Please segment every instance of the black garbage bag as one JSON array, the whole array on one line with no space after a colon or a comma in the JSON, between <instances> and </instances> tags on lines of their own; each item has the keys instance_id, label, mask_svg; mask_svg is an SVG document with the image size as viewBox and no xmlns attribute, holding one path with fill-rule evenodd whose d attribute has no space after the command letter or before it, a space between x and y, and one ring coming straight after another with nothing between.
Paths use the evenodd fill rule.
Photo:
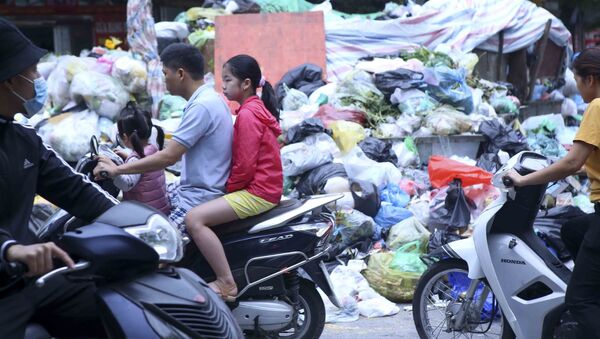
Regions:
<instances>
[{"instance_id":1,"label":"black garbage bag","mask_svg":"<svg viewBox=\"0 0 600 339\"><path fill-rule=\"evenodd\" d=\"M504 126L498 120L489 120L482 123L479 131L485 136L487 140L484 146L486 153L496 153L500 150L507 152L511 156L512 156L518 153L529 149L526 138L519 132L514 130L508 126Z\"/></svg>"},{"instance_id":2,"label":"black garbage bag","mask_svg":"<svg viewBox=\"0 0 600 339\"><path fill-rule=\"evenodd\" d=\"M354 199L355 209L363 213L368 216L372 217L376 216L380 208L381 204L379 193L377 188L374 184L362 181L355 180L357 181L352 181L350 185L351 193Z\"/></svg>"},{"instance_id":3,"label":"black garbage bag","mask_svg":"<svg viewBox=\"0 0 600 339\"><path fill-rule=\"evenodd\" d=\"M398 160L396 155L392 149L392 141L384 141L373 137L369 137L361 141L358 145L363 151L367 157L378 162L388 162L392 163L396 165Z\"/></svg>"},{"instance_id":4,"label":"black garbage bag","mask_svg":"<svg viewBox=\"0 0 600 339\"><path fill-rule=\"evenodd\" d=\"M560 233L562 226L569 220L586 215L582 210L574 206L558 206L545 211L540 211L537 216L534 222L534 228L539 236L545 241L547 245L553 248L557 252L559 259L564 260L570 259L571 255L565 245L561 238Z\"/></svg>"},{"instance_id":5,"label":"black garbage bag","mask_svg":"<svg viewBox=\"0 0 600 339\"><path fill-rule=\"evenodd\" d=\"M336 177L340 177L347 178L347 174L342 164L334 163L327 163L305 173L301 176L296 187L296 189L300 196L314 195L323 193L323 189L329 179Z\"/></svg>"},{"instance_id":6,"label":"black garbage bag","mask_svg":"<svg viewBox=\"0 0 600 339\"><path fill-rule=\"evenodd\" d=\"M466 196L462 187L462 183L459 179L455 179L449 186L443 206L433 206L430 210L429 226L430 232L436 228L453 230L467 227L470 223L472 210L476 209L476 206L474 202Z\"/></svg>"},{"instance_id":7,"label":"black garbage bag","mask_svg":"<svg viewBox=\"0 0 600 339\"><path fill-rule=\"evenodd\" d=\"M499 158L497 154L495 153L483 153L479 158L476 165L481 168L491 173L496 173L502 166Z\"/></svg>"},{"instance_id":8,"label":"black garbage bag","mask_svg":"<svg viewBox=\"0 0 600 339\"><path fill-rule=\"evenodd\" d=\"M395 91L398 88L405 90L416 88L423 88L427 86L423 80L424 77L422 73L416 72L411 70L399 68L393 71L382 72L375 75L375 85L384 95L389 102L391 96Z\"/></svg>"},{"instance_id":9,"label":"black garbage bag","mask_svg":"<svg viewBox=\"0 0 600 339\"><path fill-rule=\"evenodd\" d=\"M304 140L308 136L321 133L326 133L331 135L331 131L325 128L323 124L322 120L315 118L310 118L305 120L299 124L292 127L287 131L286 138L286 142L289 144L300 142Z\"/></svg>"},{"instance_id":10,"label":"black garbage bag","mask_svg":"<svg viewBox=\"0 0 600 339\"><path fill-rule=\"evenodd\" d=\"M466 238L453 231L437 229L436 227L431 234L428 244L428 253L432 252L444 245L449 243L453 241L460 240Z\"/></svg>"},{"instance_id":11,"label":"black garbage bag","mask_svg":"<svg viewBox=\"0 0 600 339\"><path fill-rule=\"evenodd\" d=\"M282 102L286 95L284 84L286 84L288 88L299 90L309 96L317 89L327 84L323 80L323 71L319 66L307 63L294 68L287 72L277 84L276 83L275 90L277 99L281 108Z\"/></svg>"}]
</instances>

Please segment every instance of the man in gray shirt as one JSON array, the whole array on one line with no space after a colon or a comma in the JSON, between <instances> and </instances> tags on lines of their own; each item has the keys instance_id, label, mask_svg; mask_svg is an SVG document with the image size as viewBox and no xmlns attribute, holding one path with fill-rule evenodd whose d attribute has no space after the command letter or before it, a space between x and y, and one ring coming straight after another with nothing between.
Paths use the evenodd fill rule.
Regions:
<instances>
[{"instance_id":1,"label":"man in gray shirt","mask_svg":"<svg viewBox=\"0 0 600 339\"><path fill-rule=\"evenodd\" d=\"M180 184L175 199L171 199L172 207L170 218L184 231L183 221L187 212L197 205L224 195L231 163L231 152L233 133L233 125L229 109L224 101L210 85L204 84L203 79L204 72L203 68L204 62L202 54L193 46L177 42L167 47L161 54L167 89L171 94L181 96L188 100L180 125L165 149L159 152L136 161L117 166L108 159L100 158L98 165L93 172L98 178L100 172L105 171L111 177L126 174L142 173L167 168L183 158L183 167Z\"/></svg>"}]
</instances>

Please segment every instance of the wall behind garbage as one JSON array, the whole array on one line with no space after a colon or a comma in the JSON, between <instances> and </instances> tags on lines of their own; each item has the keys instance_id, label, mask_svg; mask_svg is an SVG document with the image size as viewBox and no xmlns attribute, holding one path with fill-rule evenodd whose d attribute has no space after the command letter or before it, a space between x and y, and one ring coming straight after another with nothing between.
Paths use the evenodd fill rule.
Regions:
<instances>
[{"instance_id":1,"label":"wall behind garbage","mask_svg":"<svg viewBox=\"0 0 600 339\"><path fill-rule=\"evenodd\" d=\"M216 17L215 62L215 83L217 90L221 92L221 67L230 58L238 54L247 54L255 57L261 66L264 76L274 86L288 70L305 63L313 63L325 70L326 64L324 18L322 12L307 12L301 13L247 14L224 16Z\"/></svg>"}]
</instances>

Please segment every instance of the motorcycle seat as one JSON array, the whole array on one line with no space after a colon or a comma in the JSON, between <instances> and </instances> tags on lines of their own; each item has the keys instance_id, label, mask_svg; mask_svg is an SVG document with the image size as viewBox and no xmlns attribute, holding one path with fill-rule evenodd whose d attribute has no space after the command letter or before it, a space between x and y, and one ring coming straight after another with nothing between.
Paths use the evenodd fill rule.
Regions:
<instances>
[{"instance_id":1,"label":"motorcycle seat","mask_svg":"<svg viewBox=\"0 0 600 339\"><path fill-rule=\"evenodd\" d=\"M280 201L280 204L274 208L262 214L242 220L235 220L235 221L219 225L213 228L216 235L220 237L243 231L252 227L260 223L302 206L302 202L295 199Z\"/></svg>"}]
</instances>

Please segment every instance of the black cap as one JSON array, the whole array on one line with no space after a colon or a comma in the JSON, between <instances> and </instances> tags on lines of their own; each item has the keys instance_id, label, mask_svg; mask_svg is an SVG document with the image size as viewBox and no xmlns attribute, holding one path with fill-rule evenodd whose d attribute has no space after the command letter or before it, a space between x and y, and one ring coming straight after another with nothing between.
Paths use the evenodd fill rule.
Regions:
<instances>
[{"instance_id":1,"label":"black cap","mask_svg":"<svg viewBox=\"0 0 600 339\"><path fill-rule=\"evenodd\" d=\"M0 81L3 81L22 72L31 66L37 64L40 58L47 54L47 51L36 46L12 23L3 18L0 18Z\"/></svg>"}]
</instances>

